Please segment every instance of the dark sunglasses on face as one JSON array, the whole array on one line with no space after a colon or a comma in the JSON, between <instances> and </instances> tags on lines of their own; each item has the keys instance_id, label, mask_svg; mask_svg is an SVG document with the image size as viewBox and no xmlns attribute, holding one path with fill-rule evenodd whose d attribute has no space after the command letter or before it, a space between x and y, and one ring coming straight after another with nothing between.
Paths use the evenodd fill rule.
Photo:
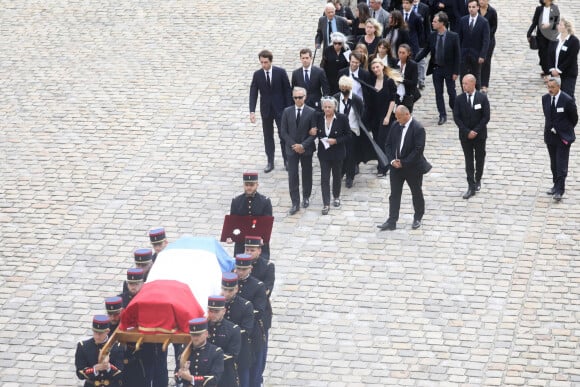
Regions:
<instances>
[{"instance_id":1,"label":"dark sunglasses on face","mask_svg":"<svg viewBox=\"0 0 580 387\"><path fill-rule=\"evenodd\" d=\"M293 96L293 99L298 100L300 100L304 98L304 96Z\"/></svg>"},{"instance_id":2,"label":"dark sunglasses on face","mask_svg":"<svg viewBox=\"0 0 580 387\"><path fill-rule=\"evenodd\" d=\"M333 42L333 45L337 45L341 46L343 44L340 42Z\"/></svg>"}]
</instances>

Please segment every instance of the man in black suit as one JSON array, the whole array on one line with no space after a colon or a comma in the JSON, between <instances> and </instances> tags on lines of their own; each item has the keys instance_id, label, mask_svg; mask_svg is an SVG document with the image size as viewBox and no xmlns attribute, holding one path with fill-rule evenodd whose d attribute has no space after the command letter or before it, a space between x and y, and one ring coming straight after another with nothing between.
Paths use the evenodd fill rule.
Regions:
<instances>
[{"instance_id":1,"label":"man in black suit","mask_svg":"<svg viewBox=\"0 0 580 387\"><path fill-rule=\"evenodd\" d=\"M570 148L575 139L574 129L578 121L578 114L576 105L574 99L560 89L561 85L561 78L551 77L547 83L548 93L542 97L542 105L545 118L544 135L544 140L546 144L550 158L550 163L553 179L553 186L546 194L553 195L554 201L560 201L565 191L565 180L567 176Z\"/></svg>"},{"instance_id":2,"label":"man in black suit","mask_svg":"<svg viewBox=\"0 0 580 387\"><path fill-rule=\"evenodd\" d=\"M389 218L382 224L377 226L381 231L388 230L395 230L399 216L400 204L403 186L406 181L411 191L414 210L414 220L412 224L413 229L421 228L421 222L425 209L425 204L422 189L423 176L430 168L423 155L426 135L424 127L412 117L407 107L400 105L396 108L395 114L397 121L393 123L387 139L386 150L386 155L391 167L390 179L391 193L389 197Z\"/></svg>"},{"instance_id":3,"label":"man in black suit","mask_svg":"<svg viewBox=\"0 0 580 387\"><path fill-rule=\"evenodd\" d=\"M258 95L260 95L260 109L264 139L265 152L267 156L267 165L264 169L265 174L271 172L274 168L274 156L275 152L274 131L274 120L279 132L280 130L280 121L283 111L286 107L291 105L291 88L287 73L284 69L276 66L272 66L273 54L268 50L264 50L259 53L259 58L261 69L254 72L250 88L249 105L251 123L256 123L255 112L257 103ZM286 167L286 158L283 140L280 138L282 153L284 160L284 164Z\"/></svg>"},{"instance_id":4,"label":"man in black suit","mask_svg":"<svg viewBox=\"0 0 580 387\"><path fill-rule=\"evenodd\" d=\"M463 199L468 199L476 194L480 189L484 166L486 152L487 124L490 119L490 107L488 99L486 95L476 90L476 78L471 74L466 74L462 81L464 93L459 96L456 100L453 114L455 122L459 130L459 137L463 151L465 160L465 170L467 175L468 189L463 195Z\"/></svg>"},{"instance_id":5,"label":"man in black suit","mask_svg":"<svg viewBox=\"0 0 580 387\"><path fill-rule=\"evenodd\" d=\"M300 205L300 196L299 192L300 182L298 171L298 164L300 163L302 170L303 197L302 206L306 209L309 205L309 200L312 189L312 158L315 148L314 137L309 135L309 130L316 125L316 110L304 104L307 97L307 90L301 87L294 87L292 93L294 101L294 106L287 107L284 111L281 122L281 135L284 139L286 146L286 151L288 162L288 178L290 197L292 202L292 206L288 212L289 215L293 215L299 211Z\"/></svg>"},{"instance_id":6,"label":"man in black suit","mask_svg":"<svg viewBox=\"0 0 580 387\"><path fill-rule=\"evenodd\" d=\"M448 21L447 16L445 12L439 12L434 16L432 24L434 30L430 35L428 45L417 55L416 62L422 60L427 54L431 53L430 59L427 71L428 75L432 73L436 99L436 103L439 114L439 119L438 124L443 125L447 120L447 116L443 94L443 84L446 84L449 101L449 105L453 111L456 95L455 82L459 74L460 66L460 47L458 34L447 30L446 25Z\"/></svg>"},{"instance_id":7,"label":"man in black suit","mask_svg":"<svg viewBox=\"0 0 580 387\"><path fill-rule=\"evenodd\" d=\"M306 105L321 111L320 106L320 101L323 95L330 95L330 87L324 70L316 66L312 65L312 51L307 48L300 49L300 60L303 66L293 71L291 81L292 88L299 87L306 89L307 93Z\"/></svg>"},{"instance_id":8,"label":"man in black suit","mask_svg":"<svg viewBox=\"0 0 580 387\"><path fill-rule=\"evenodd\" d=\"M352 93L352 89L354 81L351 77L343 76L339 80L339 84L340 92L333 96L338 102L338 112L343 114L348 118L350 127L352 134L345 143L346 151L346 157L343 163L343 172L346 176L345 188L352 188L357 167L358 161L357 153L362 147L363 138L361 138L361 127L363 126L364 108L364 104L362 99L356 95Z\"/></svg>"},{"instance_id":9,"label":"man in black suit","mask_svg":"<svg viewBox=\"0 0 580 387\"><path fill-rule=\"evenodd\" d=\"M411 51L414 56L418 53L424 38L423 27L423 21L420 15L414 12L413 13L413 9L412 0L403 0L402 4L403 12L403 16L404 20L407 24L409 32L409 46L411 47Z\"/></svg>"},{"instance_id":10,"label":"man in black suit","mask_svg":"<svg viewBox=\"0 0 580 387\"><path fill-rule=\"evenodd\" d=\"M351 51L349 58L349 67L339 70L339 79L343 76L348 76L354 80L352 92L359 97L365 102L367 92L368 87L362 87L365 82L368 86L372 82L370 73L366 70L359 67L362 62L362 56L359 52Z\"/></svg>"},{"instance_id":11,"label":"man in black suit","mask_svg":"<svg viewBox=\"0 0 580 387\"><path fill-rule=\"evenodd\" d=\"M322 48L322 52L328 46L332 44L330 37L333 32L340 32L347 36L351 35L351 31L346 18L335 15L336 9L332 3L327 3L324 12L325 15L320 17L318 23L317 32L315 38L315 47L318 49Z\"/></svg>"},{"instance_id":12,"label":"man in black suit","mask_svg":"<svg viewBox=\"0 0 580 387\"><path fill-rule=\"evenodd\" d=\"M490 41L490 27L487 19L478 14L479 10L478 0L468 0L468 5L469 15L463 16L460 21L459 26L459 35L461 51L461 78L467 74L473 74L476 78L476 87L478 91L481 86L481 69L487 55Z\"/></svg>"}]
</instances>

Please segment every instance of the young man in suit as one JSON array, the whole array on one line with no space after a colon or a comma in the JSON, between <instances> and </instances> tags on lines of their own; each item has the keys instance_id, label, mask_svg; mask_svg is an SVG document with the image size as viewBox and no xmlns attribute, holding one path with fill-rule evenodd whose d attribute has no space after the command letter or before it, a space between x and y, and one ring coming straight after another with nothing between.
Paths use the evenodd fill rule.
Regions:
<instances>
[{"instance_id":1,"label":"young man in suit","mask_svg":"<svg viewBox=\"0 0 580 387\"><path fill-rule=\"evenodd\" d=\"M317 110L321 111L320 104L320 100L322 96L330 94L330 87L325 72L320 68L312 65L312 51L307 48L300 49L300 60L303 66L293 71L291 81L292 88L299 87L306 89L307 93L305 104Z\"/></svg>"},{"instance_id":2,"label":"young man in suit","mask_svg":"<svg viewBox=\"0 0 580 387\"><path fill-rule=\"evenodd\" d=\"M434 16L432 24L434 31L430 34L428 45L417 56L415 60L418 62L431 53L427 74L432 74L437 107L439 114L439 119L438 124L443 125L447 120L447 116L443 94L443 85L445 82L449 99L449 106L453 111L456 95L455 82L460 72L460 47L458 34L447 30L446 26L448 22L448 18L446 12L439 12Z\"/></svg>"},{"instance_id":3,"label":"young man in suit","mask_svg":"<svg viewBox=\"0 0 580 387\"><path fill-rule=\"evenodd\" d=\"M333 32L340 32L347 36L351 35L351 31L346 18L340 16L336 16L336 9L333 3L327 3L324 11L324 15L319 18L316 36L315 37L315 47L318 49L322 48L322 52L327 47L332 44L330 37Z\"/></svg>"},{"instance_id":4,"label":"young man in suit","mask_svg":"<svg viewBox=\"0 0 580 387\"><path fill-rule=\"evenodd\" d=\"M490 42L490 27L488 21L483 16L479 15L479 7L478 0L468 0L468 8L469 14L461 18L459 25L459 36L461 51L461 79L467 74L473 74L476 78L476 87L478 91L481 86L481 69L487 55Z\"/></svg>"},{"instance_id":5,"label":"young man in suit","mask_svg":"<svg viewBox=\"0 0 580 387\"><path fill-rule=\"evenodd\" d=\"M306 89L299 87L294 87L292 92L294 105L286 108L282 116L281 125L281 135L285 143L288 162L288 179L290 196L292 204L288 214L293 215L299 211L300 205L300 192L299 194L300 180L298 170L298 164L300 163L302 170L302 190L303 196L302 206L306 209L309 205L309 201L312 190L312 157L315 149L314 136L310 136L308 132L315 124L316 111L304 103L308 95Z\"/></svg>"},{"instance_id":6,"label":"young man in suit","mask_svg":"<svg viewBox=\"0 0 580 387\"><path fill-rule=\"evenodd\" d=\"M383 224L377 226L381 231L388 230L395 230L399 216L400 204L403 186L406 181L411 191L414 210L414 220L412 224L412 229L418 229L421 225L422 218L425 210L425 204L422 189L423 175L429 170L428 164L423 155L426 137L424 128L421 123L412 118L408 108L400 104L396 109L395 113L397 121L393 123L387 139L386 150L386 155L391 166L390 180L391 192L389 199L389 217Z\"/></svg>"},{"instance_id":7,"label":"young man in suit","mask_svg":"<svg viewBox=\"0 0 580 387\"><path fill-rule=\"evenodd\" d=\"M343 76L348 76L354 80L352 92L362 99L365 103L368 101L367 92L368 87L363 86L366 82L366 85L372 87L375 85L370 85L372 81L371 74L366 70L359 67L362 62L362 55L358 52L352 51L349 56L349 67L339 70L339 79Z\"/></svg>"},{"instance_id":8,"label":"young man in suit","mask_svg":"<svg viewBox=\"0 0 580 387\"><path fill-rule=\"evenodd\" d=\"M418 13L413 12L412 0L403 0L402 4L403 14L404 19L407 24L409 32L409 45L411 48L413 56L419 52L420 47L423 42L424 37L423 28L423 21L421 17Z\"/></svg>"},{"instance_id":9,"label":"young man in suit","mask_svg":"<svg viewBox=\"0 0 580 387\"><path fill-rule=\"evenodd\" d=\"M271 172L274 168L275 143L274 142L274 120L279 132L280 128L280 121L283 111L286 107L291 105L291 88L287 73L282 67L272 66L273 56L272 52L268 50L263 50L258 55L261 67L261 69L254 72L250 88L249 105L251 124L256 122L255 112L257 103L258 95L260 95L260 109L264 139L265 152L267 156L267 164L264 170L265 174ZM286 167L286 160L284 144L280 137L282 156Z\"/></svg>"},{"instance_id":10,"label":"young man in suit","mask_svg":"<svg viewBox=\"0 0 580 387\"><path fill-rule=\"evenodd\" d=\"M468 199L476 194L481 188L481 179L483 174L486 152L487 124L490 119L490 107L488 99L486 95L476 90L476 80L473 74L466 74L462 81L464 93L459 96L456 100L453 114L455 122L459 130L459 137L463 151L465 160L465 170L467 175L468 189L463 195L463 199Z\"/></svg>"},{"instance_id":11,"label":"young man in suit","mask_svg":"<svg viewBox=\"0 0 580 387\"><path fill-rule=\"evenodd\" d=\"M550 164L552 175L553 187L547 191L547 195L553 195L554 201L560 201L565 191L565 181L567 176L570 148L575 139L574 129L578 121L578 114L576 105L574 99L560 89L561 85L561 78L551 77L547 83L548 93L542 97L542 105L545 118L544 135L544 140L546 144L550 158Z\"/></svg>"}]
</instances>

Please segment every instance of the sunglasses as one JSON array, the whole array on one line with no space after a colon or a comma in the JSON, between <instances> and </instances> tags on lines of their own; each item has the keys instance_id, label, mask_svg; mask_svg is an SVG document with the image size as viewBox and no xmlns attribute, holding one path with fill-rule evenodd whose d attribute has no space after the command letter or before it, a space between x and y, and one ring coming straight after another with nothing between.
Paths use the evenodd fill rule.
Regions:
<instances>
[{"instance_id":1,"label":"sunglasses","mask_svg":"<svg viewBox=\"0 0 580 387\"><path fill-rule=\"evenodd\" d=\"M333 45L337 45L342 46L343 43L339 42L333 42Z\"/></svg>"},{"instance_id":2,"label":"sunglasses","mask_svg":"<svg viewBox=\"0 0 580 387\"><path fill-rule=\"evenodd\" d=\"M304 96L293 96L293 99L298 100L300 100L304 98Z\"/></svg>"}]
</instances>

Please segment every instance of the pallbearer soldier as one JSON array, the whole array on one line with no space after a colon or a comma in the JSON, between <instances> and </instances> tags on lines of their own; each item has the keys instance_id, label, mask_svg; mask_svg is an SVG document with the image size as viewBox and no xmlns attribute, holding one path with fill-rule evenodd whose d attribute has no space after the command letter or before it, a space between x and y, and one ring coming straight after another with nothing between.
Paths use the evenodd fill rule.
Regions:
<instances>
[{"instance_id":1,"label":"pallbearer soldier","mask_svg":"<svg viewBox=\"0 0 580 387\"><path fill-rule=\"evenodd\" d=\"M254 360L250 372L250 386L260 386L262 383L262 371L265 365L263 364L265 347L265 335L264 318L266 313L267 299L265 287L262 282L251 276L253 258L249 254L240 254L236 256L236 267L235 271L238 276L239 295L247 300L252 302L254 309L254 327L252 337Z\"/></svg>"},{"instance_id":2,"label":"pallbearer soldier","mask_svg":"<svg viewBox=\"0 0 580 387\"><path fill-rule=\"evenodd\" d=\"M105 298L105 305L108 316L110 320L110 329L111 335L116 330L119 324L120 320L121 312L123 308L122 303L123 305L123 301L120 296L111 297Z\"/></svg>"},{"instance_id":3,"label":"pallbearer soldier","mask_svg":"<svg viewBox=\"0 0 580 387\"><path fill-rule=\"evenodd\" d=\"M261 376L263 373L267 359L268 341L268 333L271 326L273 312L271 306L270 297L275 281L275 266L273 262L269 260L265 260L261 255L262 239L260 236L245 236L245 253L251 255L252 259L252 265L251 276L263 282L266 291L267 299L265 312L263 317L264 329L264 339L265 337L264 349L262 352L263 357L262 362L263 367L260 374Z\"/></svg>"},{"instance_id":4,"label":"pallbearer soldier","mask_svg":"<svg viewBox=\"0 0 580 387\"><path fill-rule=\"evenodd\" d=\"M225 297L220 295L217 295L208 297L208 323L209 341L223 350L224 354L224 372L218 384L219 387L238 387L239 385L236 362L241 348L241 332L240 327L224 318L225 312Z\"/></svg>"},{"instance_id":5,"label":"pallbearer soldier","mask_svg":"<svg viewBox=\"0 0 580 387\"><path fill-rule=\"evenodd\" d=\"M93 337L87 340L78 343L76 350L75 357L76 374L79 379L85 381L84 387L101 386L121 386L122 369L123 369L121 360L122 354L119 344L114 345L108 357L107 355L99 364L99 357L100 351L108 339L108 335L110 331L110 321L108 316L104 315L95 315L92 323Z\"/></svg>"},{"instance_id":6,"label":"pallbearer soldier","mask_svg":"<svg viewBox=\"0 0 580 387\"><path fill-rule=\"evenodd\" d=\"M238 295L238 276L234 273L222 273L222 294L226 299L225 308L225 318L241 328L241 347L239 356L237 360L238 368L238 372L240 383L240 387L250 387L250 369L252 362L252 356L251 337L254 325L254 313L252 303Z\"/></svg>"},{"instance_id":7,"label":"pallbearer soldier","mask_svg":"<svg viewBox=\"0 0 580 387\"><path fill-rule=\"evenodd\" d=\"M151 268L153 263L152 259L153 255L153 250L148 248L141 248L134 251L134 259L135 267L143 269L143 281L144 283L147 279L148 274ZM122 292L124 293L128 291L126 280L123 284L123 288Z\"/></svg>"},{"instance_id":8,"label":"pallbearer soldier","mask_svg":"<svg viewBox=\"0 0 580 387\"><path fill-rule=\"evenodd\" d=\"M144 273L143 269L139 268L131 268L127 270L127 281L126 279L127 287L127 291L122 293L119 296L123 299L122 307L126 308L130 302L137 294L141 289L143 285L144 277Z\"/></svg>"},{"instance_id":9,"label":"pallbearer soldier","mask_svg":"<svg viewBox=\"0 0 580 387\"><path fill-rule=\"evenodd\" d=\"M190 345L186 349L187 361L180 368L177 375L186 386L217 386L224 370L224 353L222 349L212 344L207 341L208 333L208 322L206 318L197 318L189 321L191 341Z\"/></svg>"},{"instance_id":10,"label":"pallbearer soldier","mask_svg":"<svg viewBox=\"0 0 580 387\"><path fill-rule=\"evenodd\" d=\"M244 193L232 199L230 213L231 215L248 216L272 216L272 205L269 198L257 192L258 187L259 185L257 172L245 172L243 175L244 189ZM236 255L244 252L244 242L235 242L234 255ZM265 259L269 259L270 253L268 245L265 245L262 252Z\"/></svg>"},{"instance_id":11,"label":"pallbearer soldier","mask_svg":"<svg viewBox=\"0 0 580 387\"><path fill-rule=\"evenodd\" d=\"M154 263L159 253L168 245L168 241L166 237L165 229L162 227L156 227L149 230L149 236L154 252L152 259L153 263Z\"/></svg>"}]
</instances>

